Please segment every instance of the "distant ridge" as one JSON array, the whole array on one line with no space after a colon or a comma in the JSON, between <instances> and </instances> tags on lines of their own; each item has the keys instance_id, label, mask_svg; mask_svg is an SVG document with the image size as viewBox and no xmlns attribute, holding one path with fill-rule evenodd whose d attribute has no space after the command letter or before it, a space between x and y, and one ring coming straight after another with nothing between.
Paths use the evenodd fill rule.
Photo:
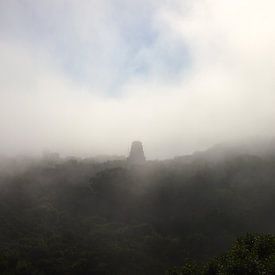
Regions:
<instances>
[{"instance_id":1,"label":"distant ridge","mask_svg":"<svg viewBox=\"0 0 275 275\"><path fill-rule=\"evenodd\" d=\"M190 155L177 156L175 159L188 160L194 160L199 159L211 161L219 161L240 156L248 155L258 157L268 157L275 156L275 138L271 138L267 139L249 139L246 141L242 141L223 143L217 144L203 151L197 151Z\"/></svg>"}]
</instances>

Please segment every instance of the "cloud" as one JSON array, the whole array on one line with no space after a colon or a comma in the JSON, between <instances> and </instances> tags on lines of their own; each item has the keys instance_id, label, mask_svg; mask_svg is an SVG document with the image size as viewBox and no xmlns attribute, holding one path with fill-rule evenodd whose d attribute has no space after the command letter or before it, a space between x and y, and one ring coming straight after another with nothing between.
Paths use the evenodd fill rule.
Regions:
<instances>
[{"instance_id":1,"label":"cloud","mask_svg":"<svg viewBox=\"0 0 275 275\"><path fill-rule=\"evenodd\" d=\"M275 33L273 29L275 22L272 12L275 6L272 0L229 1L223 0L149 1L86 1L80 2L59 0L37 4L33 1L17 1L1 2L1 11L9 16L1 17L0 54L0 142L3 153L40 153L45 147L65 154L88 155L104 153L127 154L130 142L136 139L143 140L148 158L165 157L187 153L208 147L217 142L257 135L274 136L275 68Z\"/></svg>"}]
</instances>

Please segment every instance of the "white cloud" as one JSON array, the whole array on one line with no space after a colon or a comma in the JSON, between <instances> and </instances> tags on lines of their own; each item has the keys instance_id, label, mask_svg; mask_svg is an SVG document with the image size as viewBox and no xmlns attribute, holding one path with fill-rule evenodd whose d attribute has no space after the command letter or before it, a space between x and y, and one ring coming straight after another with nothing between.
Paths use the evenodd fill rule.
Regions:
<instances>
[{"instance_id":1,"label":"white cloud","mask_svg":"<svg viewBox=\"0 0 275 275\"><path fill-rule=\"evenodd\" d=\"M275 71L275 19L272 13L275 7L272 0L231 0L187 0L166 2L135 1L130 5L128 1L86 1L81 4L75 1L46 1L41 8L32 1L26 2L34 14L39 17L37 31L44 29L41 38L35 30L30 32L26 27L15 24L21 20L27 25L22 9L26 12L26 7L10 4L9 13L18 15L11 21L10 17L1 23L6 32L0 38L0 142L4 153L40 152L45 147L67 154L86 155L104 153L126 154L131 140L142 139L149 157L166 157L190 152L230 139L258 135L274 135ZM169 70L169 63L181 60L182 56L177 56L165 64L164 59L173 45L185 46L192 64L182 66L182 71L175 72L176 78ZM80 66L79 72L92 76L89 85L76 81L61 63L71 61L74 66ZM138 40L134 43L126 34L132 30L146 32L146 23L156 34L149 43ZM109 96L107 92L114 82L121 96ZM143 75L130 71L137 66L147 66ZM121 10L122 7L135 13L132 18ZM179 55L184 54L184 50L174 52ZM139 12L143 21L139 22ZM128 22L128 30L123 29Z\"/></svg>"}]
</instances>

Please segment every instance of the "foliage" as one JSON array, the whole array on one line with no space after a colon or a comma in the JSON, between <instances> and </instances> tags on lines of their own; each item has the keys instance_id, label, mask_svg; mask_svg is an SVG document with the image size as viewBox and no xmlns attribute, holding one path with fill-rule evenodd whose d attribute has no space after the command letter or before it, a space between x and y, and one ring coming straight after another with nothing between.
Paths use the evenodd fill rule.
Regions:
<instances>
[{"instance_id":1,"label":"foliage","mask_svg":"<svg viewBox=\"0 0 275 275\"><path fill-rule=\"evenodd\" d=\"M222 256L212 260L201 268L199 264L194 263L191 265L187 263L179 268L170 269L167 273L170 275L176 275L199 274L205 275L216 274L224 275L229 274L235 275L252 274L275 274L275 235L253 234L248 234L245 236L238 239L227 253Z\"/></svg>"},{"instance_id":2,"label":"foliage","mask_svg":"<svg viewBox=\"0 0 275 275\"><path fill-rule=\"evenodd\" d=\"M158 162L148 162L144 165L127 167L126 163L122 161L99 163L83 161L65 162L55 165L36 163L27 169L0 174L0 274L26 274L30 275L57 274L164 274L166 270L172 274L274 274L275 259L273 235L248 235L237 240L229 251L228 249L234 240L247 232L275 233L274 209L275 205L275 161L273 157L263 158L247 156L241 156L216 162L199 159L180 159ZM185 264L180 268L171 268Z\"/></svg>"}]
</instances>

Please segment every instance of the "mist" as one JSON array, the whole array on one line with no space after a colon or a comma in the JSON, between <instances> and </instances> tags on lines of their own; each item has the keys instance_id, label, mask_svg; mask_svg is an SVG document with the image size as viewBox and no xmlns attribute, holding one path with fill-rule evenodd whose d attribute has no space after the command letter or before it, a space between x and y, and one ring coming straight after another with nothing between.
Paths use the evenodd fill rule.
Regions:
<instances>
[{"instance_id":1,"label":"mist","mask_svg":"<svg viewBox=\"0 0 275 275\"><path fill-rule=\"evenodd\" d=\"M274 0L86 0L48 0L44 1L24 0L0 0L0 273L4 275L64 275L109 275L143 275L275 274L275 79L275 4Z\"/></svg>"},{"instance_id":2,"label":"mist","mask_svg":"<svg viewBox=\"0 0 275 275\"><path fill-rule=\"evenodd\" d=\"M275 63L274 0L247 0L239 1L214 0L158 1L82 1L81 5L76 1L59 1L40 3L33 1L0 1L0 155L39 154L46 148L67 155L85 156L103 154L127 155L131 141L142 139L148 159L163 158L190 153L210 147L214 144L253 137L274 137L275 112L274 108L275 96Z\"/></svg>"}]
</instances>

